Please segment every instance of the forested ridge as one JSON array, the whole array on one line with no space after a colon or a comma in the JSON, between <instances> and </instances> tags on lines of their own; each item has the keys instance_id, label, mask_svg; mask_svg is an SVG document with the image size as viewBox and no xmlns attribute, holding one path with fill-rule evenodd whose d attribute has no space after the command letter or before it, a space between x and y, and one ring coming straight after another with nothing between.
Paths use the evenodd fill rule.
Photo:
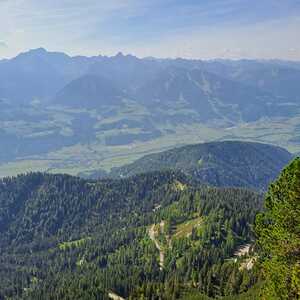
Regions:
<instances>
[{"instance_id":1,"label":"forested ridge","mask_svg":"<svg viewBox=\"0 0 300 300\"><path fill-rule=\"evenodd\" d=\"M113 168L108 176L113 177L125 177L152 171L159 171L171 169L179 170L187 175L192 177L201 183L217 186L244 187L254 189L267 190L269 183L275 179L283 168L292 159L292 155L286 150L282 148L267 144L239 141L218 141L185 146L145 156L130 164L117 168ZM94 176L101 175L105 174L96 172Z\"/></svg>"},{"instance_id":2,"label":"forested ridge","mask_svg":"<svg viewBox=\"0 0 300 300\"><path fill-rule=\"evenodd\" d=\"M40 173L33 173L12 178L6 178L0 181L0 299L107 299L110 291L128 299L175 299L188 297L191 291L212 297L236 295L245 292L258 281L259 275L255 267L249 269L245 267L245 257L239 257L236 253L242 246L251 245L248 257L252 256L253 235L252 226L256 213L262 208L262 195L244 189L228 188L218 188L201 186L193 182L185 175L176 171L164 171L138 175L127 179L92 181L64 175L52 175ZM151 228L160 247L159 251L149 234ZM163 266L160 265L160 250L163 257Z\"/></svg>"}]
</instances>

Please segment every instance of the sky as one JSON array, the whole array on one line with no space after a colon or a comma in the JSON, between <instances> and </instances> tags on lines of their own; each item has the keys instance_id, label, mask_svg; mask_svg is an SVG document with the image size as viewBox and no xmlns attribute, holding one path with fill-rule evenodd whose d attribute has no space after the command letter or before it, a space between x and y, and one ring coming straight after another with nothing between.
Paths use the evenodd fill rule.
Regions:
<instances>
[{"instance_id":1,"label":"sky","mask_svg":"<svg viewBox=\"0 0 300 300\"><path fill-rule=\"evenodd\" d=\"M0 58L8 58L31 49L43 47L50 51L60 51L72 55L114 55L120 51L126 54L131 54L141 57L151 56L158 57L179 57L209 59L220 58L239 59L239 58L300 60L300 0L104 0L0 0Z\"/></svg>"}]
</instances>

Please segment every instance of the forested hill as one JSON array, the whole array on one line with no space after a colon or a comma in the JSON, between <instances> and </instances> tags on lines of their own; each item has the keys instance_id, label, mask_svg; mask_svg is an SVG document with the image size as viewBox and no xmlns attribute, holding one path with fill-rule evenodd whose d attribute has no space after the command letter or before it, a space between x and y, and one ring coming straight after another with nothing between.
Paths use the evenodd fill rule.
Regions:
<instances>
[{"instance_id":1,"label":"forested hill","mask_svg":"<svg viewBox=\"0 0 300 300\"><path fill-rule=\"evenodd\" d=\"M0 299L108 299L109 291L128 299L177 299L186 295L192 290L213 297L237 295L246 291L257 282L256 268L245 268L245 261L237 256L239 249L253 243L253 235L251 228L256 214L262 206L261 196L253 192L243 189L206 187L191 184L184 174L174 171L165 171L138 175L127 179L91 181L65 175L54 175L34 173L13 178L6 178L0 181Z\"/></svg>"},{"instance_id":2,"label":"forested hill","mask_svg":"<svg viewBox=\"0 0 300 300\"><path fill-rule=\"evenodd\" d=\"M59 240L76 238L82 233L86 234L93 229L95 219L98 225L106 223L115 217L117 221L122 218L122 214L134 215L136 207L140 208L139 212L144 211L151 211L157 203L147 200L154 192L177 179L184 184L188 181L182 173L171 172L155 172L134 177L124 180L116 180L88 181L67 175L54 175L39 173L31 173L27 175L21 175L15 178L5 178L0 181L0 226L1 246L5 244L10 245L12 236L15 243L35 243L42 248L41 238L50 239L54 236ZM158 199L153 201L163 201Z\"/></svg>"},{"instance_id":3,"label":"forested hill","mask_svg":"<svg viewBox=\"0 0 300 300\"><path fill-rule=\"evenodd\" d=\"M270 182L276 178L284 166L293 158L289 152L282 148L266 144L249 142L233 141L224 141L222 142L212 142L185 146L154 154L148 155L138 160L131 164L118 168L113 169L110 176L115 177L125 177L145 172L159 170L174 169L179 170L203 183L218 186L226 186L245 187L265 190Z\"/></svg>"}]
</instances>

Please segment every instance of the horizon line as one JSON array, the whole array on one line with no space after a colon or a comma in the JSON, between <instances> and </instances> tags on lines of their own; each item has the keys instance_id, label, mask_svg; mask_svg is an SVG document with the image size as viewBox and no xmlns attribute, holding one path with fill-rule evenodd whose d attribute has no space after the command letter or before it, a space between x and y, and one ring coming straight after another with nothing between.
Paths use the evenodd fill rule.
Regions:
<instances>
[{"instance_id":1,"label":"horizon line","mask_svg":"<svg viewBox=\"0 0 300 300\"><path fill-rule=\"evenodd\" d=\"M282 58L278 57L268 58L241 57L217 57L207 58L179 56L174 57L170 56L171 57L144 56L140 56L136 54L123 52L124 51L116 51L116 54L112 55L102 54L101 53L93 55L75 54L71 54L66 51L62 51L50 50L44 47L38 47L36 48L30 48L19 52L18 54L7 57L0 57L0 61L2 61L14 59L21 55L27 54L33 52L42 51L51 54L62 54L67 56L70 58L82 57L91 58L99 57L110 58L114 58L119 56L122 57L133 57L139 59L170 60L174 60L179 59L193 61L193 60L198 61L259 61L263 62L280 61L296 63L300 63L299 59Z\"/></svg>"}]
</instances>

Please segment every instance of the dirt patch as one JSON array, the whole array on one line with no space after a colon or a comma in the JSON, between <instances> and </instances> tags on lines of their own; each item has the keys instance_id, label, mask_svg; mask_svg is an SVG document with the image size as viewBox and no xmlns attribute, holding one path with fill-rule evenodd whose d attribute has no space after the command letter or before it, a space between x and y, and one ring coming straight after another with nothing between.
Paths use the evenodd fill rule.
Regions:
<instances>
[{"instance_id":1,"label":"dirt patch","mask_svg":"<svg viewBox=\"0 0 300 300\"><path fill-rule=\"evenodd\" d=\"M124 300L126 299L122 297L113 292L109 292L108 295L109 298L113 300Z\"/></svg>"}]
</instances>

